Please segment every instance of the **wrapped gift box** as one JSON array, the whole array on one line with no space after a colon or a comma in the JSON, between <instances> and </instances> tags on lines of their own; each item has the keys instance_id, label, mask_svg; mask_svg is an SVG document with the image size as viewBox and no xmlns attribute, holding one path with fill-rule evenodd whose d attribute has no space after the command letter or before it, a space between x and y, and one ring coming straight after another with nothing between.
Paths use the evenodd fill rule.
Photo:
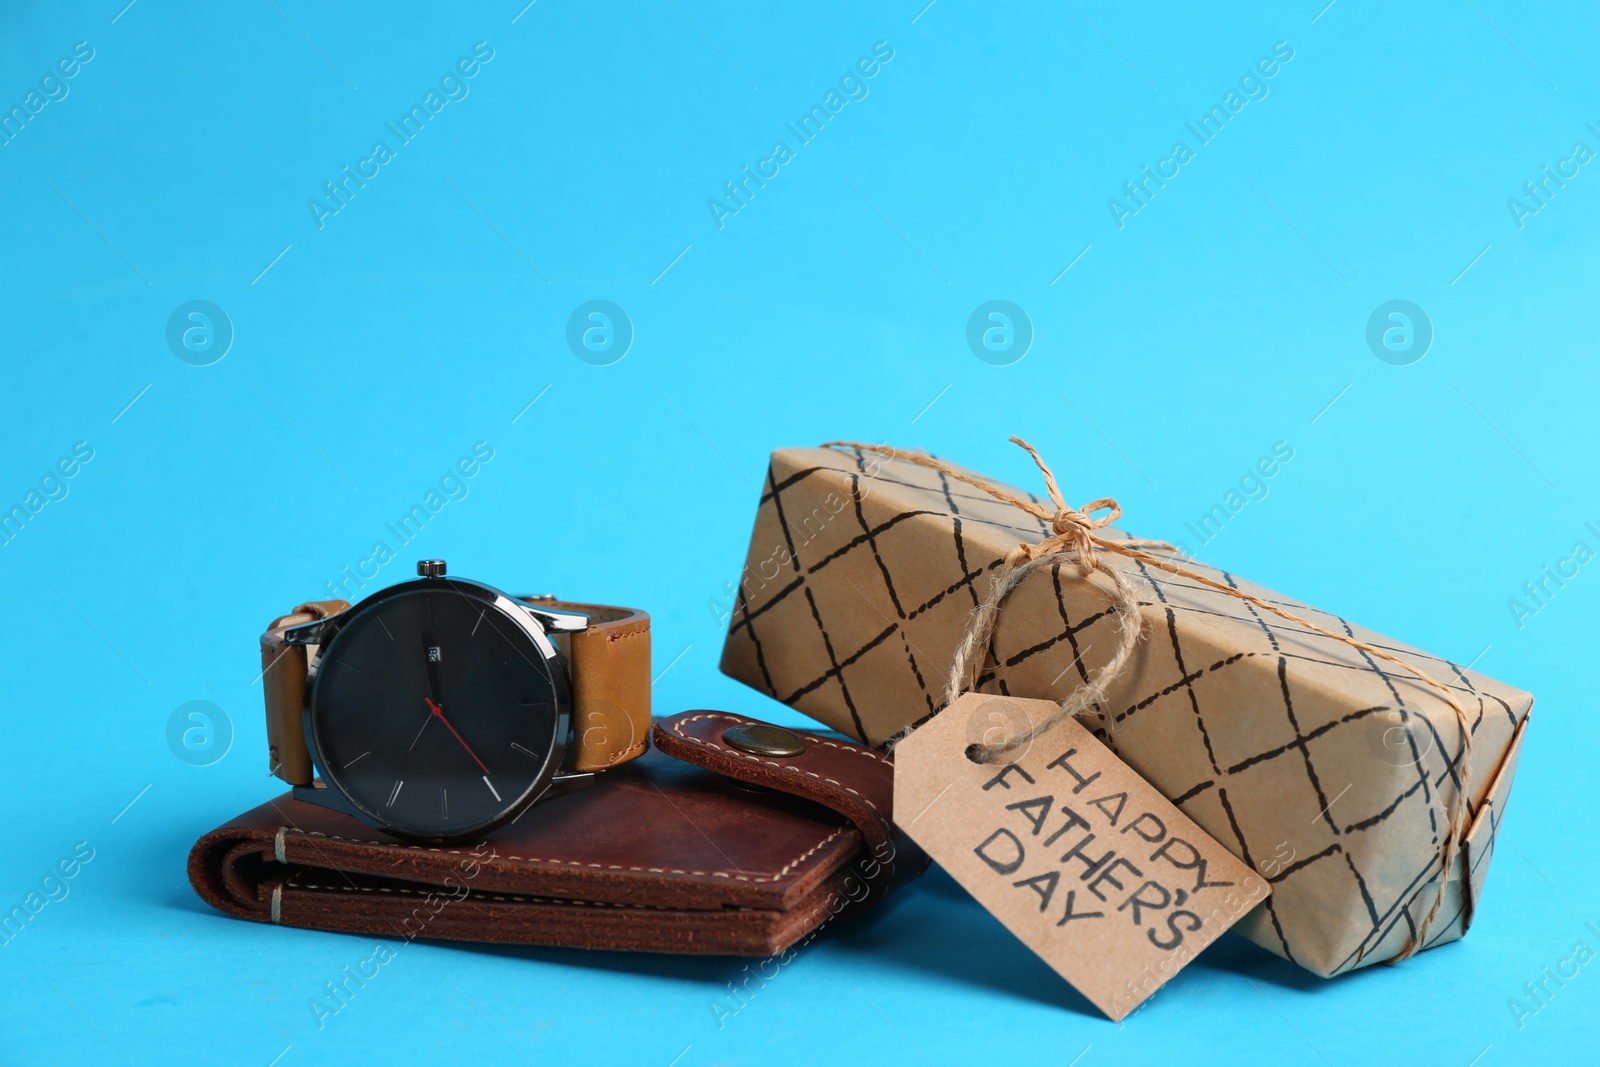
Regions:
<instances>
[{"instance_id":1,"label":"wrapped gift box","mask_svg":"<svg viewBox=\"0 0 1600 1067\"><path fill-rule=\"evenodd\" d=\"M1318 974L1329 976L1401 955L1439 895L1442 844L1462 779L1463 737L1456 712L1442 695L1400 666L1256 608L1248 602L1145 564L1101 552L1102 566L1117 567L1137 591L1144 635L1134 660L1084 723L1184 812L1273 883L1273 895L1236 927L1243 936ZM722 660L724 672L849 735L879 746L936 713L944 703L947 673L971 612L1014 547L1048 538L1048 525L970 485L904 459L855 449L802 448L773 452ZM1258 597L1320 627L1382 649L1450 687L1471 726L1467 829L1422 949L1460 938L1473 919L1532 701L1531 695L1164 549L1151 553ZM976 688L1021 697L1063 699L1101 667L1118 644L1110 582L1062 559L1028 574L1005 600ZM1128 536L1109 526L1098 534L1116 541Z\"/></svg>"}]
</instances>

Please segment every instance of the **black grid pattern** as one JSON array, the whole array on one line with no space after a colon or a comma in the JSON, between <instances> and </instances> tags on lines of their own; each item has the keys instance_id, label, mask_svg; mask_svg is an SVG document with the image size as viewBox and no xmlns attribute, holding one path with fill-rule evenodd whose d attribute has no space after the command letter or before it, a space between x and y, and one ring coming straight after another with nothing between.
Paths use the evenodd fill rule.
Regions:
<instances>
[{"instance_id":1,"label":"black grid pattern","mask_svg":"<svg viewBox=\"0 0 1600 1067\"><path fill-rule=\"evenodd\" d=\"M1403 948L1437 893L1441 836L1461 782L1462 736L1454 714L1436 693L1394 665L1184 578L1119 559L1139 592L1145 639L1132 670L1111 687L1092 727L1123 759L1274 884L1274 895L1238 928L1246 936L1315 972L1330 975L1391 957ZM967 621L1004 556L1019 541L1037 543L1050 533L1037 519L927 467L849 450L793 449L774 453L723 658L724 671L851 735L878 745L942 707L948 665ZM1098 668L1115 646L1116 623L1103 579L1082 579L1071 563L1031 573L1008 597L979 678L980 691L1061 700ZM1464 934L1511 778L1499 772L1533 702L1527 694L1186 559L1184 565L1336 632L1347 633L1421 668L1454 690L1471 720L1473 838L1428 937L1430 946ZM1382 742L1397 735L1407 742L1397 754Z\"/></svg>"}]
</instances>

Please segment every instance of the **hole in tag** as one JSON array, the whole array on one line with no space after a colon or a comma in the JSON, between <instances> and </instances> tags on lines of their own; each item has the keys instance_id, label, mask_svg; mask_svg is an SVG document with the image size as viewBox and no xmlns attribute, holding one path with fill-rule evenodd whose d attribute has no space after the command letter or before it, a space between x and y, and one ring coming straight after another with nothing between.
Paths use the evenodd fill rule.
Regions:
<instances>
[{"instance_id":1,"label":"hole in tag","mask_svg":"<svg viewBox=\"0 0 1600 1067\"><path fill-rule=\"evenodd\" d=\"M978 695L960 710L965 717L962 729L967 744L964 751L966 758L976 765L990 765L982 757L985 750L995 750L1026 736L1032 728L1032 722L1027 713L1014 701L1006 697ZM1032 745L1030 740L1005 753L1007 762L1015 762L1026 756Z\"/></svg>"}]
</instances>

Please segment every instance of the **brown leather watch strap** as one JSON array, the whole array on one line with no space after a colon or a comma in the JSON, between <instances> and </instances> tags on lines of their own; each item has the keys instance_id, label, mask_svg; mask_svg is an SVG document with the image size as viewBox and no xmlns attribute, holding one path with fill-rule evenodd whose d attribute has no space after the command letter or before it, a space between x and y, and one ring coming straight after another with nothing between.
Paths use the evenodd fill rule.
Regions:
<instances>
[{"instance_id":1,"label":"brown leather watch strap","mask_svg":"<svg viewBox=\"0 0 1600 1067\"><path fill-rule=\"evenodd\" d=\"M586 614L590 621L587 629L572 634L552 634L569 657L574 711L572 769L577 772L600 771L641 755L649 746L651 722L651 646L649 614L641 610L544 598L521 598L537 608Z\"/></svg>"},{"instance_id":2,"label":"brown leather watch strap","mask_svg":"<svg viewBox=\"0 0 1600 1067\"><path fill-rule=\"evenodd\" d=\"M649 615L640 610L525 596L528 604L549 610L582 613L591 619L588 629L570 634L551 634L568 656L574 709L571 770L579 772L603 770L639 756L649 747L651 695ZM293 613L275 619L260 639L271 773L292 785L310 785L314 771L304 736L302 712L309 657L315 655L315 647L286 644L285 629L335 615L351 607L343 600L302 603Z\"/></svg>"},{"instance_id":3,"label":"brown leather watch strap","mask_svg":"<svg viewBox=\"0 0 1600 1067\"><path fill-rule=\"evenodd\" d=\"M260 638L260 648L271 773L290 784L307 785L313 781L313 766L303 733L302 708L309 656L316 646L291 645L284 642L286 628L326 618L349 609L350 604L342 599L303 603L290 614L276 618Z\"/></svg>"}]
</instances>

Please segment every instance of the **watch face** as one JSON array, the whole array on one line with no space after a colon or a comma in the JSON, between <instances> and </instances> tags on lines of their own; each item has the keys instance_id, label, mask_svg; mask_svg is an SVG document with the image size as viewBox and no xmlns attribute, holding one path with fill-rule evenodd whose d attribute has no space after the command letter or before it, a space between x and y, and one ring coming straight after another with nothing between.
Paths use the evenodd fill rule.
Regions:
<instances>
[{"instance_id":1,"label":"watch face","mask_svg":"<svg viewBox=\"0 0 1600 1067\"><path fill-rule=\"evenodd\" d=\"M533 623L521 610L487 588L450 579L431 579L393 589L358 607L320 654L310 707L311 736L325 781L377 825L404 835L441 840L475 836L514 815L554 771L569 699L565 672L535 643Z\"/></svg>"}]
</instances>

